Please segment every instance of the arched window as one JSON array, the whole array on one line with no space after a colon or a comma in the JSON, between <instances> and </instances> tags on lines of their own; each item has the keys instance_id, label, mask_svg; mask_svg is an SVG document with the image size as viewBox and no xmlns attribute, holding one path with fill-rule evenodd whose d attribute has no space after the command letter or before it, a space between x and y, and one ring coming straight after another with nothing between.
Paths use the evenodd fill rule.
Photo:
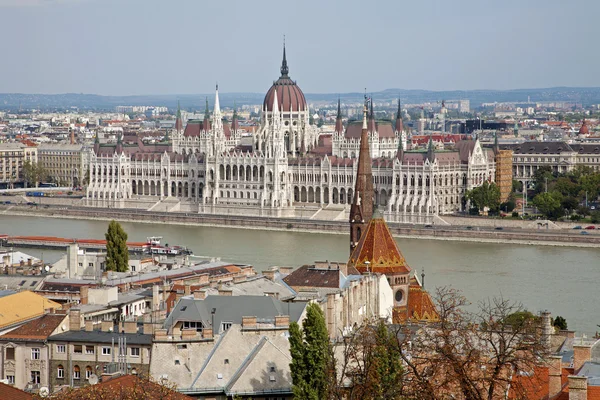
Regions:
<instances>
[{"instance_id":1,"label":"arched window","mask_svg":"<svg viewBox=\"0 0 600 400\"><path fill-rule=\"evenodd\" d=\"M92 367L87 365L86 370L85 376L86 380L90 380L89 379L93 373Z\"/></svg>"},{"instance_id":2,"label":"arched window","mask_svg":"<svg viewBox=\"0 0 600 400\"><path fill-rule=\"evenodd\" d=\"M80 367L77 365L75 365L73 369L73 379L80 379Z\"/></svg>"},{"instance_id":3,"label":"arched window","mask_svg":"<svg viewBox=\"0 0 600 400\"><path fill-rule=\"evenodd\" d=\"M64 378L64 368L62 364L59 364L57 368L57 378Z\"/></svg>"}]
</instances>

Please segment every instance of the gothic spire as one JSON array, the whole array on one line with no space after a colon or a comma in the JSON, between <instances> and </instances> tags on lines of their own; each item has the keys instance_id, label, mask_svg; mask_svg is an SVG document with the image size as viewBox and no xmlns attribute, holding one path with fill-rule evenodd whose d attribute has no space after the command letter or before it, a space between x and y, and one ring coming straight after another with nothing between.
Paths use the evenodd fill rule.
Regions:
<instances>
[{"instance_id":1,"label":"gothic spire","mask_svg":"<svg viewBox=\"0 0 600 400\"><path fill-rule=\"evenodd\" d=\"M217 117L217 113L219 117L221 113L220 106L219 97L218 84L216 84L215 95L214 113L215 117Z\"/></svg>"},{"instance_id":2,"label":"gothic spire","mask_svg":"<svg viewBox=\"0 0 600 400\"><path fill-rule=\"evenodd\" d=\"M430 163L433 163L435 159L435 154L433 142L432 135L430 134L427 152L427 154L426 156Z\"/></svg>"},{"instance_id":3,"label":"gothic spire","mask_svg":"<svg viewBox=\"0 0 600 400\"><path fill-rule=\"evenodd\" d=\"M360 149L358 161L356 182L354 196L350 212L350 252L352 252L357 245L362 234L366 229L373 215L374 195L372 169L372 161L369 150L369 141L367 127L367 116L368 110L365 96L365 105L363 111L363 125L361 135Z\"/></svg>"},{"instance_id":4,"label":"gothic spire","mask_svg":"<svg viewBox=\"0 0 600 400\"><path fill-rule=\"evenodd\" d=\"M287 63L286 55L285 42L285 38L284 36L283 51L283 58L281 67L280 72L281 70L281 76L284 77L288 77L289 69Z\"/></svg>"},{"instance_id":5,"label":"gothic spire","mask_svg":"<svg viewBox=\"0 0 600 400\"><path fill-rule=\"evenodd\" d=\"M239 130L238 116L237 113L236 102L234 101L233 113L231 125L231 130L234 132L238 130Z\"/></svg>"},{"instance_id":6,"label":"gothic spire","mask_svg":"<svg viewBox=\"0 0 600 400\"><path fill-rule=\"evenodd\" d=\"M180 103L178 100L178 104L176 117L175 128L177 132L180 132L182 129L182 119L181 112Z\"/></svg>"},{"instance_id":7,"label":"gothic spire","mask_svg":"<svg viewBox=\"0 0 600 400\"><path fill-rule=\"evenodd\" d=\"M343 126L341 109L341 105L340 98L338 98L338 107L336 121L335 128L335 132L339 133L340 135L343 131Z\"/></svg>"},{"instance_id":8,"label":"gothic spire","mask_svg":"<svg viewBox=\"0 0 600 400\"><path fill-rule=\"evenodd\" d=\"M401 102L399 98L398 101L398 109L396 119L395 129L399 136L400 137L403 130L403 122L402 117Z\"/></svg>"},{"instance_id":9,"label":"gothic spire","mask_svg":"<svg viewBox=\"0 0 600 400\"><path fill-rule=\"evenodd\" d=\"M202 128L205 132L208 132L210 129L210 117L208 101L208 97L206 97L205 104L205 113Z\"/></svg>"},{"instance_id":10,"label":"gothic spire","mask_svg":"<svg viewBox=\"0 0 600 400\"><path fill-rule=\"evenodd\" d=\"M404 145L401 131L399 131L398 134L398 146L397 157L402 163L404 156Z\"/></svg>"}]
</instances>

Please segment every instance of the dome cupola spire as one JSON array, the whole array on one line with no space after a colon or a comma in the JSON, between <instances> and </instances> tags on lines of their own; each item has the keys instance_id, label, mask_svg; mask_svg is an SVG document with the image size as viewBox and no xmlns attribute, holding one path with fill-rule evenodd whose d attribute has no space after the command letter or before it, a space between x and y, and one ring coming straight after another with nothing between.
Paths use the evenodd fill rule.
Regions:
<instances>
[{"instance_id":1,"label":"dome cupola spire","mask_svg":"<svg viewBox=\"0 0 600 400\"><path fill-rule=\"evenodd\" d=\"M287 63L286 55L285 42L285 37L284 35L283 50L283 55L282 64L280 69L281 73L281 77L288 77L289 69Z\"/></svg>"}]
</instances>

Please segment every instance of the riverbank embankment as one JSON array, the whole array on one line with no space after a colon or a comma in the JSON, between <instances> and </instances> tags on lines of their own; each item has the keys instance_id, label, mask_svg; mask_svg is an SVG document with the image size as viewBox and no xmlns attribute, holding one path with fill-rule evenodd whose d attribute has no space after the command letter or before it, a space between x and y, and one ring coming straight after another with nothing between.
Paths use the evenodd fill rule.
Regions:
<instances>
[{"instance_id":1,"label":"riverbank embankment","mask_svg":"<svg viewBox=\"0 0 600 400\"><path fill-rule=\"evenodd\" d=\"M195 225L263 230L290 231L312 233L348 234L348 223L344 221L325 221L302 219L201 214L179 213L162 213L123 209L91 209L82 207L58 209L54 208L18 207L0 207L0 222L2 215L21 215L29 217L62 218L88 220L117 220L123 222L181 225L191 226ZM500 228L491 223L487 226L454 225L444 226L429 226L388 223L394 236L402 238L416 238L434 240L480 242L511 244L524 244L581 247L600 247L600 234L596 233L583 234L579 231L560 229L546 229Z\"/></svg>"}]
</instances>

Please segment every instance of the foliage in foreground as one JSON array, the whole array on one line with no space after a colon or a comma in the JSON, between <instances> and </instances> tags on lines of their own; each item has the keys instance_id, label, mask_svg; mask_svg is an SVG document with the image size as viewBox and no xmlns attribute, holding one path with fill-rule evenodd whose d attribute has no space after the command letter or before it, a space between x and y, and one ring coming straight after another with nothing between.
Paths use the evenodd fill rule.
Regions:
<instances>
[{"instance_id":1,"label":"foliage in foreground","mask_svg":"<svg viewBox=\"0 0 600 400\"><path fill-rule=\"evenodd\" d=\"M107 251L106 264L106 270L109 271L125 272L128 270L129 256L129 251L126 243L128 236L119 223L114 220L110 222L107 233L105 234Z\"/></svg>"}]
</instances>

